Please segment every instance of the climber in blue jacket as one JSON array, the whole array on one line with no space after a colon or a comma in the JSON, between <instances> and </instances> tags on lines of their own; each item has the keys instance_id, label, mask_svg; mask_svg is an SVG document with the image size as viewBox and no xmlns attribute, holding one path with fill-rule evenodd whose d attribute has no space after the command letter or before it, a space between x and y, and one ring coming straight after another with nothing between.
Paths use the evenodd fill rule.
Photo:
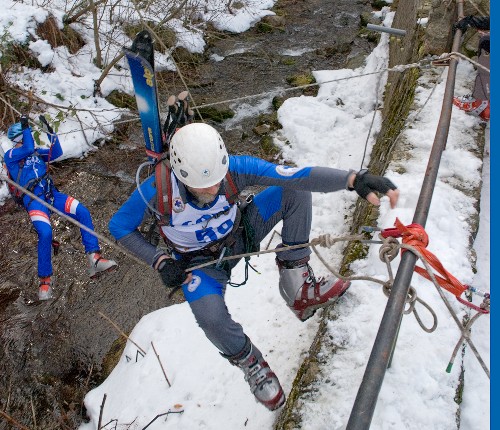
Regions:
<instances>
[{"instance_id":1,"label":"climber in blue jacket","mask_svg":"<svg viewBox=\"0 0 500 430\"><path fill-rule=\"evenodd\" d=\"M7 137L12 141L12 148L6 151L4 157L4 162L10 178L47 203L89 228L93 230L92 218L88 209L75 198L61 192L56 188L51 177L48 172L47 165L61 156L63 152L58 137L46 121L41 121L50 143L50 148L36 148L27 117L22 115L20 121L10 126L8 130ZM52 247L52 231L49 209L28 195L15 188L19 201L28 213L38 236L38 275L40 280L38 295L39 300L48 300L53 298L53 272L51 255ZM117 266L115 261L102 258L97 237L81 228L82 242L88 257L90 267L89 272L90 277L96 277L100 272L114 270Z\"/></svg>"},{"instance_id":2,"label":"climber in blue jacket","mask_svg":"<svg viewBox=\"0 0 500 430\"><path fill-rule=\"evenodd\" d=\"M163 171L146 179L132 194L112 218L109 224L110 231L122 246L157 270L164 284L169 288L181 286L197 322L207 337L230 363L241 368L256 400L272 411L278 408L286 401L283 389L262 354L245 333L241 325L232 319L224 300L226 285L230 284L231 270L237 263L238 259L222 262L223 256L240 254L254 250L279 221L283 222L281 234L282 242L276 261L280 275L279 290L287 305L297 318L304 321L311 317L317 309L327 306L339 298L348 289L350 282L332 277L320 278L315 276L309 264L311 250L306 246L298 248L292 245L308 244L312 217L312 192L333 192L347 189L354 190L373 204L380 204L376 192L388 195L392 208L396 205L399 192L389 179L370 174L365 170L358 172L322 167L309 167L299 168L273 164L258 158L247 156L230 156L219 133L211 126L201 123L191 123L177 130L170 141L170 161ZM157 215L165 246L159 247L148 242L138 229L145 217L152 215ZM265 190L239 204L233 196L248 186L267 186ZM206 267L195 269L188 275L186 269L208 261L219 262Z\"/></svg>"}]
</instances>

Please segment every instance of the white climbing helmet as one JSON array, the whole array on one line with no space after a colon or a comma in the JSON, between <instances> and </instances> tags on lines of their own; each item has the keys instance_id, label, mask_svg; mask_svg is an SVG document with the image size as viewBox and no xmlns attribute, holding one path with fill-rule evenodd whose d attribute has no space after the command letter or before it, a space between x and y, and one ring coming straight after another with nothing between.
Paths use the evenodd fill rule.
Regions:
<instances>
[{"instance_id":1,"label":"white climbing helmet","mask_svg":"<svg viewBox=\"0 0 500 430\"><path fill-rule=\"evenodd\" d=\"M228 170L229 159L227 151L223 141L219 133L212 127L203 123L191 123L179 129L173 136L170 142L170 162L175 174L179 180L189 187L198 188L205 188L213 186L222 180L225 176Z\"/></svg>"}]
</instances>

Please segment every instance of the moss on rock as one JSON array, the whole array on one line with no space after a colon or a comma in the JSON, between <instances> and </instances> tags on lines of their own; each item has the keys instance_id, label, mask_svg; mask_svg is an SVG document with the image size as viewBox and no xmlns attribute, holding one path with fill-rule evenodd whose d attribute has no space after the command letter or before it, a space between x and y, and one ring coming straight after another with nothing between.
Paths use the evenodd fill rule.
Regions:
<instances>
[{"instance_id":1,"label":"moss on rock","mask_svg":"<svg viewBox=\"0 0 500 430\"><path fill-rule=\"evenodd\" d=\"M221 124L225 120L234 117L234 112L228 108L229 109L219 109L215 107L210 107L200 108L198 110L201 116L205 120L211 120Z\"/></svg>"},{"instance_id":2,"label":"moss on rock","mask_svg":"<svg viewBox=\"0 0 500 430\"><path fill-rule=\"evenodd\" d=\"M112 344L109 350L104 357L102 362L100 380L104 381L109 375L118 363L121 356L127 343L127 339L120 335Z\"/></svg>"},{"instance_id":3,"label":"moss on rock","mask_svg":"<svg viewBox=\"0 0 500 430\"><path fill-rule=\"evenodd\" d=\"M118 90L113 90L106 98L107 101L112 104L119 108L125 108L136 111L137 107L135 97L125 93Z\"/></svg>"}]
</instances>

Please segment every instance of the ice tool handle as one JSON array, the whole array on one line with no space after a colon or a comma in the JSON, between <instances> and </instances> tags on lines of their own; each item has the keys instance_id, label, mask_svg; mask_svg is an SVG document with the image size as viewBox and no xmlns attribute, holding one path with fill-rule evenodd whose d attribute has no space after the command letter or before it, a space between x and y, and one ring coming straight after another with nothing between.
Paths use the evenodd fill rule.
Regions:
<instances>
[{"instance_id":1,"label":"ice tool handle","mask_svg":"<svg viewBox=\"0 0 500 430\"><path fill-rule=\"evenodd\" d=\"M177 129L187 124L191 123L194 117L194 112L189 107L189 91L183 91L176 96L172 95L167 99L168 110L167 117L164 123L163 130L167 144L169 143L173 135Z\"/></svg>"}]
</instances>

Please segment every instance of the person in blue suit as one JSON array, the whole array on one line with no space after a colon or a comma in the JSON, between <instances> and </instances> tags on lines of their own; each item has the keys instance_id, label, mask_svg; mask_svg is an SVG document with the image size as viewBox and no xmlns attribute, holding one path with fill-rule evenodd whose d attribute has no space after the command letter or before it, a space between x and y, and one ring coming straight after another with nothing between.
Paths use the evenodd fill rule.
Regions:
<instances>
[{"instance_id":1,"label":"person in blue suit","mask_svg":"<svg viewBox=\"0 0 500 430\"><path fill-rule=\"evenodd\" d=\"M244 332L242 326L231 317L224 300L225 288L230 281L231 269L238 263L236 259L195 269L187 276L185 269L209 261L222 262L221 256L242 254L256 248L278 222L282 221L282 243L276 261L280 275L279 290L287 305L297 318L304 321L312 316L316 310L336 301L349 288L349 281L332 278L316 278L308 263L311 250L307 247L290 247L309 243L312 214L312 192L333 192L347 189L354 190L373 204L380 204L376 192L388 195L393 208L397 202L399 192L389 179L362 171L358 172L321 167L296 168L273 164L258 158L247 156L229 156L219 133L211 126L201 123L191 123L177 130L170 141L170 162L161 173L147 178L113 216L109 224L110 231L120 244L158 271L165 285L170 288L181 286L197 322L207 337L230 363L241 368L256 400L272 411L278 408L286 401L283 389L259 350ZM160 230L166 245L159 248L148 242L138 229L145 217L150 217L152 212L159 218ZM267 186L265 190L255 195L244 209L230 196L250 186ZM170 209L162 211L162 206Z\"/></svg>"},{"instance_id":2,"label":"person in blue suit","mask_svg":"<svg viewBox=\"0 0 500 430\"><path fill-rule=\"evenodd\" d=\"M48 164L59 158L63 152L59 139L50 126L45 122L45 128L50 144L50 148L36 148L27 117L22 115L20 121L10 126L7 135L12 143L12 148L6 151L4 155L4 163L11 179L60 211L89 228L93 230L93 225L91 215L88 209L75 198L61 192L56 188L47 168ZM49 209L28 195L20 193L19 197L22 205L26 210L38 235L38 275L40 280L38 294L39 300L48 300L53 298L53 273L51 253L52 249L52 231ZM80 228L84 248L88 256L90 277L96 277L100 272L114 270L117 266L116 261L104 259L101 255L97 237Z\"/></svg>"}]
</instances>

